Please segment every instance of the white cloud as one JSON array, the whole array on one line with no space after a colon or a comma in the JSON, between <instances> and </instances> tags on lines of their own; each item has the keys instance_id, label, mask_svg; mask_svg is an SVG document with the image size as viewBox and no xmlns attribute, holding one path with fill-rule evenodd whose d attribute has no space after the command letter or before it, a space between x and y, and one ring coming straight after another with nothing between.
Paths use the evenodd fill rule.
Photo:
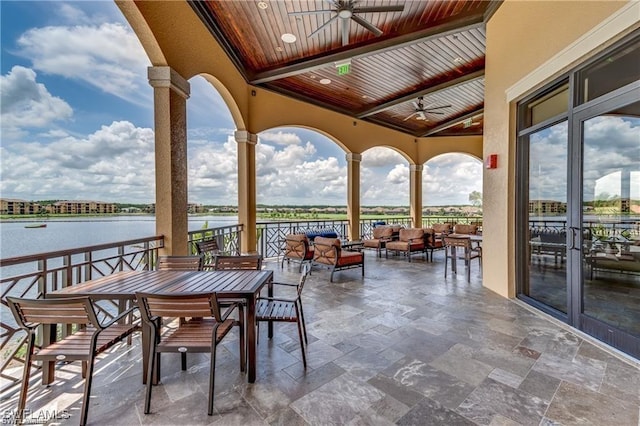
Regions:
<instances>
[{"instance_id":1,"label":"white cloud","mask_svg":"<svg viewBox=\"0 0 640 426\"><path fill-rule=\"evenodd\" d=\"M394 166L398 164L406 164L407 162L402 155L392 149L384 147L375 147L377 148L372 148L364 152L362 156L361 167L385 167Z\"/></svg>"},{"instance_id":2,"label":"white cloud","mask_svg":"<svg viewBox=\"0 0 640 426\"><path fill-rule=\"evenodd\" d=\"M46 144L36 142L26 143L3 144L1 157L2 171L1 191L6 196L27 199L92 199L106 201L124 202L128 201L153 202L155 195L154 138L152 129L138 128L128 122L113 122L85 138L65 137Z\"/></svg>"},{"instance_id":3,"label":"white cloud","mask_svg":"<svg viewBox=\"0 0 640 426\"><path fill-rule=\"evenodd\" d=\"M36 74L33 70L20 66L14 66L8 74L0 77L0 94L1 116L3 138L12 138L22 134L22 129L30 127L43 127L50 126L57 121L69 119L73 113L72 108L62 99L51 94L43 84L36 82Z\"/></svg>"},{"instance_id":4,"label":"white cloud","mask_svg":"<svg viewBox=\"0 0 640 426\"><path fill-rule=\"evenodd\" d=\"M30 29L20 36L17 42L19 50L17 54L31 60L34 69L43 72L85 82L100 90L139 105L149 106L152 92L146 81L146 68L150 63L138 39L130 28L120 23L103 23L98 25L88 24L69 26L51 26ZM70 12L74 9L67 5Z\"/></svg>"},{"instance_id":5,"label":"white cloud","mask_svg":"<svg viewBox=\"0 0 640 426\"><path fill-rule=\"evenodd\" d=\"M302 142L300 137L296 133L277 131L279 132L265 132L260 134L259 137L260 142L266 143L267 142L271 142L280 145L292 145L299 144Z\"/></svg>"}]
</instances>

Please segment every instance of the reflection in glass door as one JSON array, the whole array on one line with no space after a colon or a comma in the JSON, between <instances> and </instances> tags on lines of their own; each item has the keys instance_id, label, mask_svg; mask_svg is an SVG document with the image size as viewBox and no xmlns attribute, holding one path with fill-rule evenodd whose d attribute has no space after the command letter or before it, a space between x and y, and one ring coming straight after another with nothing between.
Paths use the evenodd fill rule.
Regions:
<instances>
[{"instance_id":1,"label":"reflection in glass door","mask_svg":"<svg viewBox=\"0 0 640 426\"><path fill-rule=\"evenodd\" d=\"M529 160L529 211L528 215L529 233L529 262L527 287L524 291L524 295L566 314L567 310L566 241L567 185L567 169L568 147L567 120L533 133L528 138Z\"/></svg>"},{"instance_id":2,"label":"reflection in glass door","mask_svg":"<svg viewBox=\"0 0 640 426\"><path fill-rule=\"evenodd\" d=\"M625 340L623 334L632 335L631 340L640 339L640 101L636 103L598 114L582 121L582 252L581 256L582 272L582 327L606 340Z\"/></svg>"}]
</instances>

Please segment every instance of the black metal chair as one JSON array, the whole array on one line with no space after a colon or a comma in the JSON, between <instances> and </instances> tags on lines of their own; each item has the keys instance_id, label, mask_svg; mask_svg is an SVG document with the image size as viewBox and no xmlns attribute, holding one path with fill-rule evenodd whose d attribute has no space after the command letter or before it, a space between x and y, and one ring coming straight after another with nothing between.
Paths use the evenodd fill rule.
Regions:
<instances>
[{"instance_id":1,"label":"black metal chair","mask_svg":"<svg viewBox=\"0 0 640 426\"><path fill-rule=\"evenodd\" d=\"M280 297L258 297L256 305L256 321L258 325L258 335L259 333L259 323L262 321L271 322L293 322L297 323L303 363L306 369L306 359L305 348L308 342L301 298L301 294L306 280L312 267L309 263L304 263L301 268L302 272L298 284L273 282L273 286L285 286L295 288L296 292L294 297L290 298Z\"/></svg>"}]
</instances>

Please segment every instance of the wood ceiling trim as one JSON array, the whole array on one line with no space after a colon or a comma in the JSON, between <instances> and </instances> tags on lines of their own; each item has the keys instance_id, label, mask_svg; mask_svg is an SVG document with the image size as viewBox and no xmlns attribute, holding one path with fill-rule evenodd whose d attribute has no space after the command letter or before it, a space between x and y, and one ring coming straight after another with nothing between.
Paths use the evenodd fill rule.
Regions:
<instances>
[{"instance_id":1,"label":"wood ceiling trim","mask_svg":"<svg viewBox=\"0 0 640 426\"><path fill-rule=\"evenodd\" d=\"M484 65L481 69L473 71L451 80L425 88L420 88L420 89L393 99L361 113L356 116L361 119L378 113L388 109L396 105L414 100L417 97L436 93L476 79L484 78Z\"/></svg>"},{"instance_id":2,"label":"wood ceiling trim","mask_svg":"<svg viewBox=\"0 0 640 426\"><path fill-rule=\"evenodd\" d=\"M397 49L417 43L434 39L484 26L484 17L482 13L476 13L454 19L441 24L418 31L390 38L362 46L356 47L346 46L333 53L324 54L289 65L258 73L250 77L249 83L255 85L266 83L275 80L293 76L318 69L333 63L348 59L353 59Z\"/></svg>"},{"instance_id":3,"label":"wood ceiling trim","mask_svg":"<svg viewBox=\"0 0 640 426\"><path fill-rule=\"evenodd\" d=\"M483 114L484 110L484 107L482 107L465 114L457 117L453 119L439 125L431 129L427 132L419 136L426 137L442 131L459 123L467 119L472 118L478 115Z\"/></svg>"}]
</instances>

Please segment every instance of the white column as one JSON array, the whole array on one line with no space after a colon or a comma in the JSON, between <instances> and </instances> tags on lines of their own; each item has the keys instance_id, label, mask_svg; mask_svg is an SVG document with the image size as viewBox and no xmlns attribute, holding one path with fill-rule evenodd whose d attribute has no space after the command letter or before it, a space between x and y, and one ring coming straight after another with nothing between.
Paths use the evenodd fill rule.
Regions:
<instances>
[{"instance_id":1,"label":"white column","mask_svg":"<svg viewBox=\"0 0 640 426\"><path fill-rule=\"evenodd\" d=\"M410 210L413 227L420 228L422 227L422 177L423 165L410 165Z\"/></svg>"},{"instance_id":2,"label":"white column","mask_svg":"<svg viewBox=\"0 0 640 426\"><path fill-rule=\"evenodd\" d=\"M346 154L348 181L347 206L348 228L348 237L351 241L360 239L360 163L362 158L362 154L351 153Z\"/></svg>"}]
</instances>

